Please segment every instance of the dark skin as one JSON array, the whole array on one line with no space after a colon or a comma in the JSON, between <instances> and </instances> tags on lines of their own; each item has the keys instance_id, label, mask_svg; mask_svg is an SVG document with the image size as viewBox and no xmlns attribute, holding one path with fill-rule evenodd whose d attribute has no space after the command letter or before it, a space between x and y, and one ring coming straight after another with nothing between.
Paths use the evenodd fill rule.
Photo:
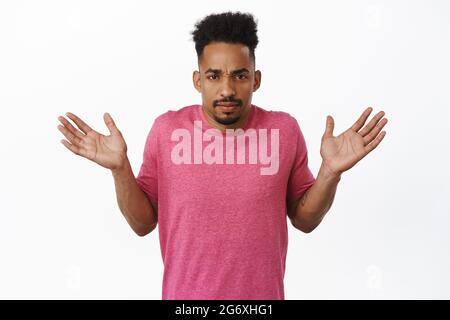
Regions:
<instances>
[{"instance_id":1,"label":"dark skin","mask_svg":"<svg viewBox=\"0 0 450 320\"><path fill-rule=\"evenodd\" d=\"M383 111L379 112L366 124L373 108L367 108L350 128L337 136L333 134L334 120L331 116L327 116L325 133L322 138L320 153L322 157L322 163L315 182L301 197L287 204L287 213L294 227L305 232L310 232L317 227L332 204L341 174L351 168L379 145L386 133L381 131L387 122ZM195 87L202 95L203 112L210 125L221 130L239 128L244 126L248 118L253 93L260 87L261 71L255 71L255 64L246 45L215 42L206 46L199 61L199 71L193 72L193 82ZM104 121L109 130L109 135L104 135L94 130L81 119L72 113L66 113L67 118L61 116L57 118L61 123L58 128L66 139L61 141L64 146L73 153L111 170L114 179L119 207L130 225L138 235L143 236L154 230L157 224L157 204L151 202L137 184L127 156L127 146L121 133L108 113L104 114ZM233 107L220 106L220 103L235 103Z\"/></svg>"},{"instance_id":2,"label":"dark skin","mask_svg":"<svg viewBox=\"0 0 450 320\"><path fill-rule=\"evenodd\" d=\"M261 72L255 69L255 64L248 47L242 44L236 44L220 42L214 42L206 45L199 60L199 71L193 71L193 83L196 90L202 94L202 105L204 114L210 125L221 130L240 128L245 124L249 114L252 95L260 86L261 78ZM220 103L235 104L235 106L227 108Z\"/></svg>"},{"instance_id":3,"label":"dark skin","mask_svg":"<svg viewBox=\"0 0 450 320\"><path fill-rule=\"evenodd\" d=\"M385 131L381 131L387 122L383 111L379 112L366 124L373 108L367 108L352 127L337 136L333 136L334 120L331 116L327 116L325 133L322 138L321 149L322 163L315 182L300 198L287 203L287 213L294 227L304 232L310 232L318 226L332 205L338 184L341 178L342 173L348 170L378 146L386 134ZM193 72L193 82L196 89L202 96L202 104L204 115L210 125L221 130L240 128L246 123L253 93L259 88L261 79L261 71L255 71L255 65L249 50L245 45L220 42L213 42L206 46L199 60L199 71ZM238 103L233 109L221 107L217 104L224 101Z\"/></svg>"}]
</instances>

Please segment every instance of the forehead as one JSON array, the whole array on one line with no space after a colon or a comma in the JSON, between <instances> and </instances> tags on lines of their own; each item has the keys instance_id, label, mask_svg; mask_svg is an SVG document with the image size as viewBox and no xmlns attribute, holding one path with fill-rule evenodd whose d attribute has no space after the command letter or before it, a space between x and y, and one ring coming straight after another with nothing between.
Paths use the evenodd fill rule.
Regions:
<instances>
[{"instance_id":1,"label":"forehead","mask_svg":"<svg viewBox=\"0 0 450 320\"><path fill-rule=\"evenodd\" d=\"M250 52L248 47L242 44L233 44L221 42L213 42L204 47L203 53L200 62L200 69L205 70L210 69L217 69L225 71L231 71L242 68L246 68L250 70L253 62L250 56Z\"/></svg>"}]
</instances>

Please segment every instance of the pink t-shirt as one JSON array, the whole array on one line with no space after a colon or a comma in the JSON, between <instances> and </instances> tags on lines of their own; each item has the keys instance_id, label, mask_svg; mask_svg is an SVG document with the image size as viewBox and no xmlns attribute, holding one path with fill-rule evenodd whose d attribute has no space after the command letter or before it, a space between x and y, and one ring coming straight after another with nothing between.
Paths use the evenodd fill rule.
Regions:
<instances>
[{"instance_id":1,"label":"pink t-shirt","mask_svg":"<svg viewBox=\"0 0 450 320\"><path fill-rule=\"evenodd\" d=\"M160 245L164 267L162 299L209 299L213 300L248 299L284 299L284 287L283 283L288 242L286 200L297 199L316 181L308 167L307 148L297 121L287 113L271 111L252 105L246 125L240 130L231 130L223 133L209 125L205 118L201 105L191 105L176 111L167 111L154 121L145 146L143 163L137 178L138 185L158 207L158 224Z\"/></svg>"}]
</instances>

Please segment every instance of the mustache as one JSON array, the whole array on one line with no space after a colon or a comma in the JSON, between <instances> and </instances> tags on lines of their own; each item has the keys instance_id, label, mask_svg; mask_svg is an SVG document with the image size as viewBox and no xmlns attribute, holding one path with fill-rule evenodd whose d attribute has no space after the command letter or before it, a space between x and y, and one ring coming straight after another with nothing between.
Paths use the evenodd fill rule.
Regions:
<instances>
[{"instance_id":1,"label":"mustache","mask_svg":"<svg viewBox=\"0 0 450 320\"><path fill-rule=\"evenodd\" d=\"M241 99L235 99L231 97L231 98L219 100L215 100L213 101L213 105L215 108L218 104L223 103L235 103L239 106L242 106L243 103Z\"/></svg>"}]
</instances>

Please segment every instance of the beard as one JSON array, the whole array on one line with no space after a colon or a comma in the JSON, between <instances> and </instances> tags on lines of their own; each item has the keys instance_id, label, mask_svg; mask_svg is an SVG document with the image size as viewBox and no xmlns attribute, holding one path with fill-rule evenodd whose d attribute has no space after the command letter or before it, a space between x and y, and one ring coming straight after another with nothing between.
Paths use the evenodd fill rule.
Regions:
<instances>
[{"instance_id":1,"label":"beard","mask_svg":"<svg viewBox=\"0 0 450 320\"><path fill-rule=\"evenodd\" d=\"M240 113L233 115L233 112L227 112L222 114L227 115L224 117L219 117L216 115L214 115L215 120L219 123L223 125L231 125L239 121L240 117L241 117ZM213 105L215 109L219 103L225 102L236 103L238 106L236 112L241 112L242 110L243 101L240 99L235 99L231 98L229 99L221 100L217 100L213 101Z\"/></svg>"},{"instance_id":2,"label":"beard","mask_svg":"<svg viewBox=\"0 0 450 320\"><path fill-rule=\"evenodd\" d=\"M216 116L215 115L215 120L219 123L223 125L230 125L235 123L240 120L240 116L238 116L231 118L220 118Z\"/></svg>"}]
</instances>

